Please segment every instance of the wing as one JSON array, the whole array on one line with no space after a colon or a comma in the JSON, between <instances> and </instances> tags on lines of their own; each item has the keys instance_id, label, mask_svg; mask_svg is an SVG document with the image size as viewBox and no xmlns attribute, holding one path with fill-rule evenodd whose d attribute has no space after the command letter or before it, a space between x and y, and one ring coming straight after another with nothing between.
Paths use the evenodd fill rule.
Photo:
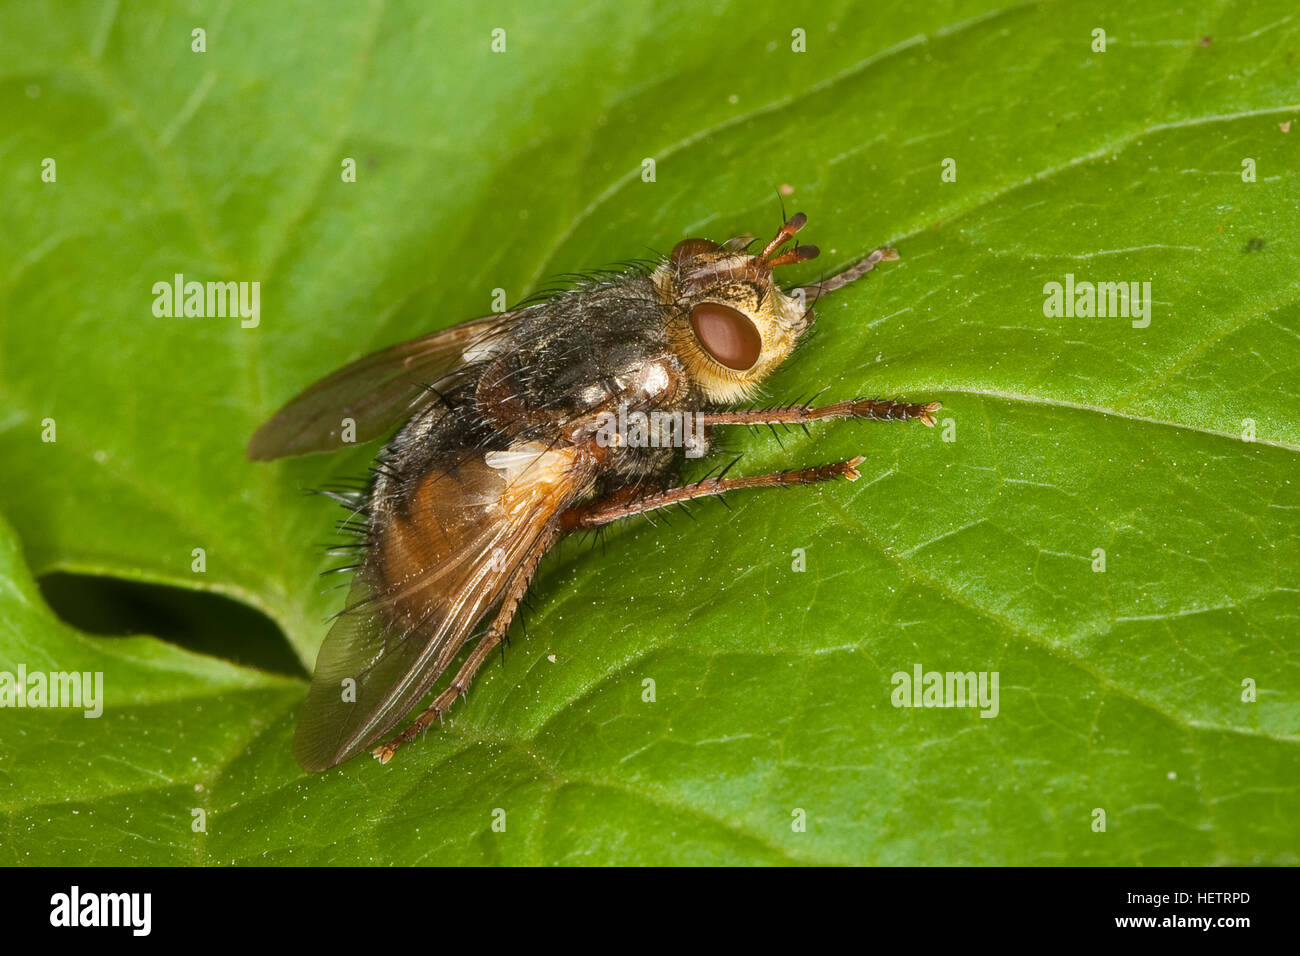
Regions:
<instances>
[{"instance_id":1,"label":"wing","mask_svg":"<svg viewBox=\"0 0 1300 956\"><path fill-rule=\"evenodd\" d=\"M377 438L429 400L428 387L466 362L465 351L488 351L505 336L519 311L478 318L365 356L318 381L285 405L253 435L246 449L249 460L270 460L287 456L334 451L344 446L341 437L344 418L355 421L355 441L361 443Z\"/></svg>"},{"instance_id":2,"label":"wing","mask_svg":"<svg viewBox=\"0 0 1300 956\"><path fill-rule=\"evenodd\" d=\"M552 538L558 513L586 492L594 479L594 467L574 449L528 444L503 452L464 451L451 466L427 474L405 507L375 525L344 612L337 619L320 650L305 707L295 735L294 754L308 771L328 769L376 743L409 713L446 669L483 615L499 602L516 574L527 574Z\"/></svg>"}]
</instances>

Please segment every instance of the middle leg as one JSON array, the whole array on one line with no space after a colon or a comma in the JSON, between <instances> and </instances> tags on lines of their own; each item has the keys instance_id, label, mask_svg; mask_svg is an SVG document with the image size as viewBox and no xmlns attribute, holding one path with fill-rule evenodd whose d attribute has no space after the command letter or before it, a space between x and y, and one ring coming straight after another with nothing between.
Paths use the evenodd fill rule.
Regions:
<instances>
[{"instance_id":1,"label":"middle leg","mask_svg":"<svg viewBox=\"0 0 1300 956\"><path fill-rule=\"evenodd\" d=\"M861 477L856 467L866 459L860 456L849 460L826 465L739 478L728 478L723 475L704 479L693 484L646 493L633 486L621 488L607 496L569 509L561 515L560 528L565 532L581 529L593 529L623 518L667 507L697 498L722 495L730 491L754 488L786 487L816 483L841 477L854 481Z\"/></svg>"}]
</instances>

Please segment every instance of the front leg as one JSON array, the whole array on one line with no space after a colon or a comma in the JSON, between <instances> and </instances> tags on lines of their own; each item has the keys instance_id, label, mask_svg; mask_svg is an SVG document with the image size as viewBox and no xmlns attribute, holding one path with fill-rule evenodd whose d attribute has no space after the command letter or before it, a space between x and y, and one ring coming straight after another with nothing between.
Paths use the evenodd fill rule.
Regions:
<instances>
[{"instance_id":1,"label":"front leg","mask_svg":"<svg viewBox=\"0 0 1300 956\"><path fill-rule=\"evenodd\" d=\"M733 425L802 424L818 420L855 418L882 421L897 421L918 420L928 427L936 425L932 414L943 406L941 402L914 403L877 399L854 399L815 408L801 405L770 409L754 409L738 411L695 413L697 427Z\"/></svg>"}]
</instances>

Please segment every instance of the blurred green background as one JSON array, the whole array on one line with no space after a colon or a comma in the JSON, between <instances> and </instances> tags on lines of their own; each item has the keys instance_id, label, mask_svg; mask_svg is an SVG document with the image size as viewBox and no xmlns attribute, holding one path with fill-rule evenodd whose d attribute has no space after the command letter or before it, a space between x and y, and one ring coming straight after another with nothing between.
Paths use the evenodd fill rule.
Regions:
<instances>
[{"instance_id":1,"label":"blurred green background","mask_svg":"<svg viewBox=\"0 0 1300 956\"><path fill-rule=\"evenodd\" d=\"M1296 863L1300 830L1298 603L1300 320L1297 216L1300 22L1291 3L820 3L813 11L774 3L116 3L0 2L0 669L103 671L107 701L97 721L70 710L0 710L0 860L9 863L590 863L1169 864ZM740 474L866 455L862 481L701 504L693 521L616 528L603 551L569 541L542 569L525 622L446 725L383 767L366 758L310 779L294 765L288 746L313 654L342 598L318 577L337 512L303 490L363 472L374 449L271 465L247 464L241 450L254 428L300 388L363 352L489 311L495 288L517 301L553 275L665 250L683 236L770 232L780 223L779 190L824 255L785 277L806 282L888 242L902 257L821 307L815 335L766 390L770 401L874 395L944 401L939 429L836 423L804 433L730 435ZM152 286L179 273L192 280L260 282L261 322L154 316ZM998 671L1000 713L891 707L892 673ZM1152 283L1153 319L1045 317L1043 287L1065 278Z\"/></svg>"}]
</instances>

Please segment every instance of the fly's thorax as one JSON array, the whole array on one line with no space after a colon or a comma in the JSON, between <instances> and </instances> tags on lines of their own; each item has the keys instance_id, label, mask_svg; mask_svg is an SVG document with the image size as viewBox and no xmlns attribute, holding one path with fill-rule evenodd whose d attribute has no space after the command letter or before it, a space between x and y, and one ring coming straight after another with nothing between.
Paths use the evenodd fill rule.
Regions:
<instances>
[{"instance_id":1,"label":"fly's thorax","mask_svg":"<svg viewBox=\"0 0 1300 956\"><path fill-rule=\"evenodd\" d=\"M799 298L785 294L773 281L770 265L747 253L727 250L705 240L686 240L651 276L663 312L669 341L691 379L709 402L728 403L752 397L757 387L788 357L812 320L812 313Z\"/></svg>"}]
</instances>

